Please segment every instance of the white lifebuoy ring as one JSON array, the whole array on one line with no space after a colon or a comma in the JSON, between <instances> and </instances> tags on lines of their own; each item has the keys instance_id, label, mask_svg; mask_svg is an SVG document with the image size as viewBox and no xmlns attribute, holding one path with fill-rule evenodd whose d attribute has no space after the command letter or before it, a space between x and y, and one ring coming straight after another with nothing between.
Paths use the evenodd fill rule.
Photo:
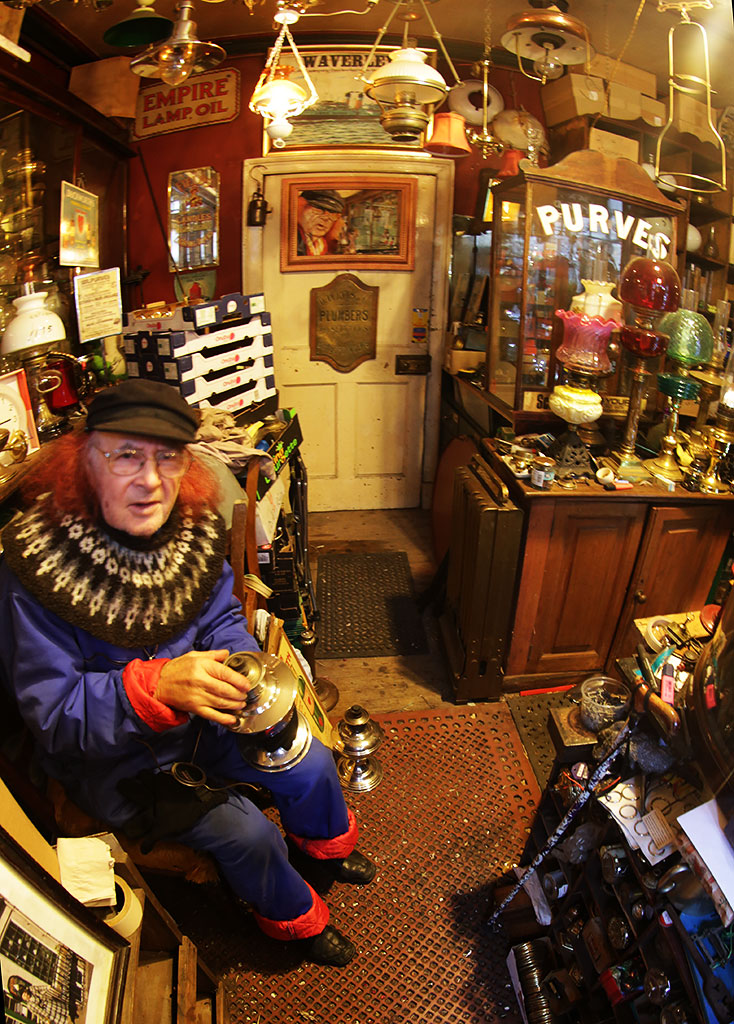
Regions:
<instances>
[{"instance_id":1,"label":"white lifebuoy ring","mask_svg":"<svg viewBox=\"0 0 734 1024\"><path fill-rule=\"evenodd\" d=\"M476 125L481 125L483 121L482 96L484 86L482 81L474 80L469 80L451 88L448 95L448 103L451 110L463 116L467 124ZM488 123L499 113L504 109L504 101L497 89L488 84L487 88L488 100L487 121ZM469 97L478 95L480 105L476 106Z\"/></svg>"}]
</instances>

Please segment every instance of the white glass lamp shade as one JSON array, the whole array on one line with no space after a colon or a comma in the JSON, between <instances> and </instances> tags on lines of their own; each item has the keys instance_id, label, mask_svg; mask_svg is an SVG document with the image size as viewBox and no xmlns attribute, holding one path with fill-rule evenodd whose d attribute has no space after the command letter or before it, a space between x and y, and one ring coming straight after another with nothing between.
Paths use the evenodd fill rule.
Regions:
<instances>
[{"instance_id":1,"label":"white glass lamp shade","mask_svg":"<svg viewBox=\"0 0 734 1024\"><path fill-rule=\"evenodd\" d=\"M281 120L301 113L308 104L309 97L306 91L299 85L284 78L273 78L255 90L250 101L250 108L261 116Z\"/></svg>"},{"instance_id":2,"label":"white glass lamp shade","mask_svg":"<svg viewBox=\"0 0 734 1024\"><path fill-rule=\"evenodd\" d=\"M404 48L392 52L388 63L376 70L371 77L370 84L364 88L369 97L383 103L407 103L426 104L438 102L449 92L445 81L438 71L426 63L426 54L415 48Z\"/></svg>"},{"instance_id":3,"label":"white glass lamp shade","mask_svg":"<svg viewBox=\"0 0 734 1024\"><path fill-rule=\"evenodd\" d=\"M37 292L26 295L22 295L12 301L18 312L8 326L3 335L0 344L0 352L7 356L21 353L26 349L36 349L42 346L62 342L67 335L62 318L45 307L46 292Z\"/></svg>"}]
</instances>

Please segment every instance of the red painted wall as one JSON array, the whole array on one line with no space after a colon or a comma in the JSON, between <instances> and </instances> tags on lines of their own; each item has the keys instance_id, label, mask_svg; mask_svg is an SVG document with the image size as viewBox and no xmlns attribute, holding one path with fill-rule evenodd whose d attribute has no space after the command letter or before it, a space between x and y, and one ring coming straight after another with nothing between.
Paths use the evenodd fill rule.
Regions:
<instances>
[{"instance_id":1,"label":"red painted wall","mask_svg":"<svg viewBox=\"0 0 734 1024\"><path fill-rule=\"evenodd\" d=\"M263 57L244 57L226 61L222 66L240 70L240 112L237 118L225 124L200 127L153 137L133 144L141 156L130 161L129 172L128 237L128 270L133 274L139 266L150 272L142 285L142 298L145 303L174 300L174 276L168 269L168 255L156 208L166 231L168 174L172 171L201 166L212 166L220 175L220 264L217 270L216 295L240 291L241 287L242 166L244 160L262 154L262 119L251 112L247 105L262 68ZM147 184L143 163L150 179L150 189Z\"/></svg>"},{"instance_id":2,"label":"red painted wall","mask_svg":"<svg viewBox=\"0 0 734 1024\"><path fill-rule=\"evenodd\" d=\"M228 123L174 132L133 143L140 155L129 163L128 268L132 274L140 267L149 273L131 304L174 301L174 275L168 271L168 258L163 233L167 227L167 186L169 172L192 167L211 166L220 173L220 264L217 269L216 294L221 295L241 290L242 166L244 160L261 155L263 123L260 117L250 112L247 105L263 65L263 56L249 56L227 60L221 67L238 68L241 78L240 113L236 119ZM477 151L456 161L455 213L475 216L480 172L487 167L499 168L499 158L491 157L485 162ZM538 84L503 68L491 72L491 82L502 94L506 108L523 107L543 121ZM457 68L462 79L471 79L471 68ZM150 181L150 189L146 179L143 162Z\"/></svg>"}]
</instances>

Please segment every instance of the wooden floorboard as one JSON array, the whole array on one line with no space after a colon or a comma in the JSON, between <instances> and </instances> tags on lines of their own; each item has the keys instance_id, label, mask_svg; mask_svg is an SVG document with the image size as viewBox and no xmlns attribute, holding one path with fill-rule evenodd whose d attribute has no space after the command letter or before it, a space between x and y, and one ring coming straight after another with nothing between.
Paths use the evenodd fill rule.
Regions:
<instances>
[{"instance_id":1,"label":"wooden floorboard","mask_svg":"<svg viewBox=\"0 0 734 1024\"><path fill-rule=\"evenodd\" d=\"M422 615L430 647L428 654L408 657L325 659L319 660L316 647L317 674L331 680L339 690L339 702L328 715L335 724L352 704L358 703L374 714L410 710L422 710L453 702L450 681L440 641L434 611L430 607ZM430 511L418 509L404 510L350 511L309 514L309 553L313 576L316 582L318 555L334 552L406 551L416 594L421 595L431 586L437 569L433 551Z\"/></svg>"}]
</instances>

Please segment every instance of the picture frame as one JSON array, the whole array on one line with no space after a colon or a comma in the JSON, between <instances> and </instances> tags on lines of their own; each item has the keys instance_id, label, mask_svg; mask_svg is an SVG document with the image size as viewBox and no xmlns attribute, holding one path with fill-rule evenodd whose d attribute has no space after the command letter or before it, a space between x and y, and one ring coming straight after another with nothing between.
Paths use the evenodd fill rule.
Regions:
<instances>
[{"instance_id":1,"label":"picture frame","mask_svg":"<svg viewBox=\"0 0 734 1024\"><path fill-rule=\"evenodd\" d=\"M282 184L281 209L281 253L280 268L282 272L305 270L413 270L415 261L415 227L417 183L414 178L373 175L344 174L339 176L317 176L284 178Z\"/></svg>"},{"instance_id":2,"label":"picture frame","mask_svg":"<svg viewBox=\"0 0 734 1024\"><path fill-rule=\"evenodd\" d=\"M20 368L0 374L0 425L12 431L21 428L28 438L28 454L39 451L40 445L25 369ZM5 419L6 414L10 416L10 421Z\"/></svg>"},{"instance_id":3,"label":"picture frame","mask_svg":"<svg viewBox=\"0 0 734 1024\"><path fill-rule=\"evenodd\" d=\"M324 45L320 46L299 46L299 52L318 95L318 100L292 120L293 131L283 142L286 149L323 149L335 147L381 148L419 150L424 146L424 133L412 143L398 142L380 126L380 105L366 95L361 77L386 64L396 49L390 46L378 46L368 69L365 64L373 47L361 45ZM300 83L303 78L297 66L295 55L284 47L279 58L279 65L293 67L293 80ZM435 49L420 47L428 63L435 68L437 54ZM273 143L263 130L263 153L270 153Z\"/></svg>"},{"instance_id":4,"label":"picture frame","mask_svg":"<svg viewBox=\"0 0 734 1024\"><path fill-rule=\"evenodd\" d=\"M59 1017L65 1007L77 1024L119 1024L130 944L75 898L0 826L0 964L7 1021L28 1024Z\"/></svg>"}]
</instances>

